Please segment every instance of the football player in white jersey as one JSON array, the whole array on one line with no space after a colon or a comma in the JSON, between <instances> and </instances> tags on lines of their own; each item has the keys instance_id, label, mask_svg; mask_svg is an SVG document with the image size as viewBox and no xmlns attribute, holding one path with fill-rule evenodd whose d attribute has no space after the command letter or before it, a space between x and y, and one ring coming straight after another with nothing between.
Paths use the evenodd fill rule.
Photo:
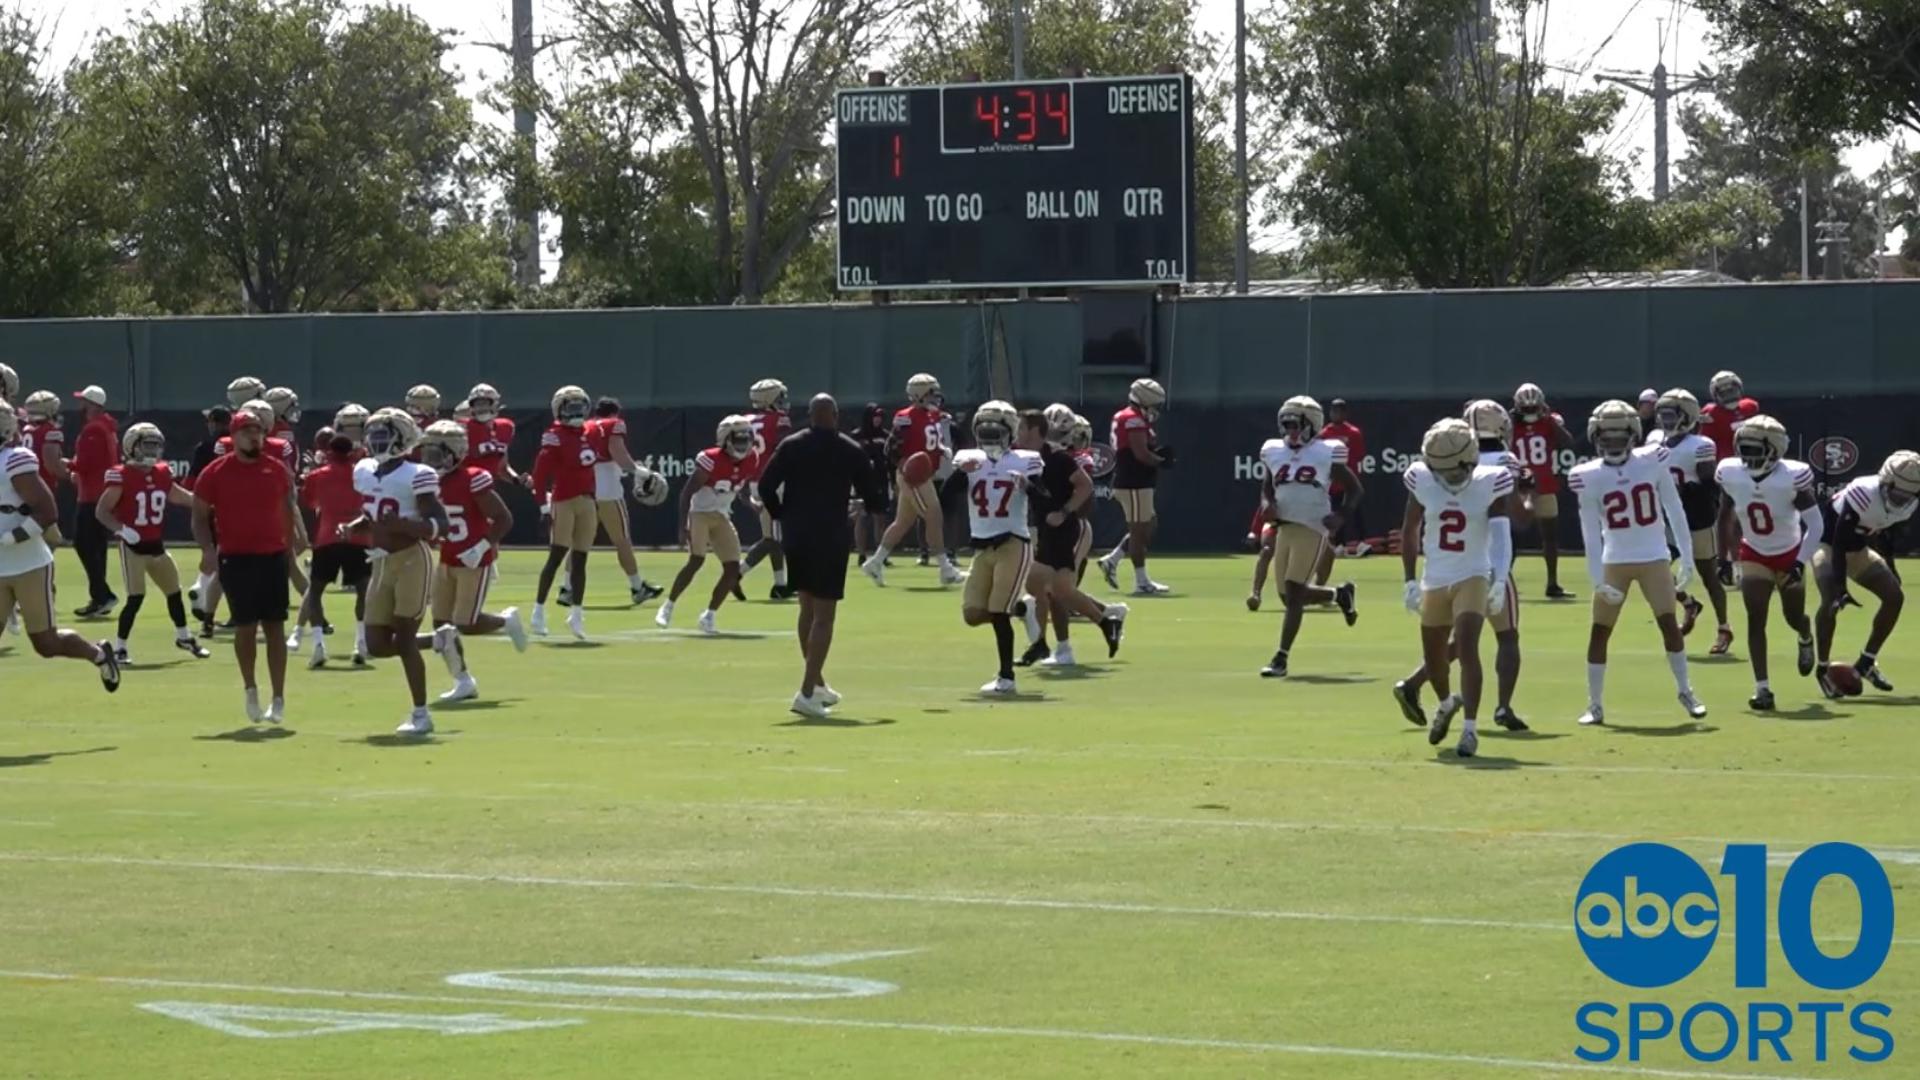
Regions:
<instances>
[{"instance_id":1,"label":"football player in white jersey","mask_svg":"<svg viewBox=\"0 0 1920 1080\"><path fill-rule=\"evenodd\" d=\"M53 623L53 554L44 537L58 520L54 496L40 475L38 456L20 444L20 423L12 404L0 399L0 612L12 613L18 607L24 631L36 654L44 658L69 658L94 663L104 687L110 693L119 689L120 673L111 640L92 645L73 632L59 629Z\"/></svg>"},{"instance_id":2,"label":"football player in white jersey","mask_svg":"<svg viewBox=\"0 0 1920 1080\"><path fill-rule=\"evenodd\" d=\"M434 730L427 704L427 676L417 631L430 606L434 569L433 543L449 529L448 516L439 499L440 485L436 469L410 458L421 439L421 429L409 412L384 407L369 418L364 435L368 456L355 465L354 482L365 506L361 517L340 527L341 539L354 534L371 538L372 577L367 589L366 618L369 655L379 658L399 657L414 706L408 719L395 730L402 736L425 736Z\"/></svg>"},{"instance_id":3,"label":"football player in white jersey","mask_svg":"<svg viewBox=\"0 0 1920 1080\"><path fill-rule=\"evenodd\" d=\"M1492 718L1497 725L1509 731L1528 731L1530 727L1516 714L1512 706L1521 664L1519 632L1519 593L1511 578L1512 530L1524 524L1524 499L1507 499L1505 535L1509 562L1502 578L1505 584L1503 601L1488 604L1487 618L1496 639L1497 704ZM1509 448L1513 426L1507 408L1495 400L1483 399L1468 403L1463 418L1477 440L1477 465L1507 469L1512 475L1517 489L1525 468ZM1416 726L1428 727L1429 721L1419 700L1421 689L1427 682L1427 667L1424 661L1409 677L1396 683L1392 693L1404 716Z\"/></svg>"},{"instance_id":4,"label":"football player in white jersey","mask_svg":"<svg viewBox=\"0 0 1920 1080\"><path fill-rule=\"evenodd\" d=\"M1691 688L1683 638L1678 621L1676 589L1684 589L1695 573L1692 540L1671 470L1672 455L1664 446L1639 446L1643 437L1637 409L1622 400L1609 400L1593 410L1587 430L1597 458L1577 465L1568 475L1569 488L1578 496L1588 569L1594 591L1587 671L1589 708L1578 720L1584 726L1604 723L1603 699L1608 643L1631 585L1637 584L1655 614L1680 702L1690 717L1701 719L1708 713ZM1680 556L1677 571L1669 572L1668 535Z\"/></svg>"},{"instance_id":5,"label":"football player in white jersey","mask_svg":"<svg viewBox=\"0 0 1920 1080\"><path fill-rule=\"evenodd\" d=\"M1433 425L1422 439L1422 460L1411 465L1402 476L1409 494L1401 529L1406 608L1421 616L1421 642L1429 678L1441 700L1428 734L1430 745L1439 745L1447 735L1454 715L1465 709L1464 727L1456 750L1460 757L1473 757L1478 747L1477 722L1483 679L1478 645L1482 623L1489 612L1502 610L1507 602L1512 551L1511 524L1506 516L1509 498L1516 486L1516 473L1502 465L1478 465L1479 450L1473 429L1463 420L1448 418ZM1449 640L1460 665L1461 694L1449 693ZM1424 553L1426 566L1419 572L1419 560ZM1422 537L1418 549L1408 540Z\"/></svg>"},{"instance_id":6,"label":"football player in white jersey","mask_svg":"<svg viewBox=\"0 0 1920 1080\"><path fill-rule=\"evenodd\" d=\"M1773 592L1779 590L1784 621L1798 634L1798 673L1811 676L1816 662L1812 629L1805 612L1804 573L1822 542L1824 527L1815 494L1813 469L1808 464L1783 458L1789 444L1787 430L1776 419L1760 414L1741 423L1733 433L1737 456L1719 462L1715 474L1724 494L1721 518L1738 522L1740 587L1747 612L1747 642L1757 687L1748 705L1756 711L1771 711L1776 703L1768 681L1766 620Z\"/></svg>"},{"instance_id":7,"label":"football player in white jersey","mask_svg":"<svg viewBox=\"0 0 1920 1080\"><path fill-rule=\"evenodd\" d=\"M1728 618L1727 592L1717 573L1720 501L1715 472L1719 457L1713 441L1698 431L1702 408L1692 392L1676 387L1659 396L1654 407L1657 429L1648 433L1647 444L1665 446L1673 459L1671 465L1694 544L1696 582L1704 587L1718 622L1715 641L1709 651L1713 656L1725 655L1734 641ZM1690 635L1704 606L1694 597L1682 591L1678 596L1684 612L1682 635Z\"/></svg>"},{"instance_id":8,"label":"football player in white jersey","mask_svg":"<svg viewBox=\"0 0 1920 1080\"><path fill-rule=\"evenodd\" d=\"M1889 560L1869 544L1881 542L1888 531L1913 518L1920 501L1920 454L1905 449L1889 455L1876 476L1856 478L1831 499L1826 541L1814 555L1814 577L1822 599L1815 619L1818 659L1816 674L1821 689L1830 699L1841 696L1826 675L1839 610L1852 602L1846 583L1851 580L1875 595L1880 602L1866 643L1854 667L1861 680L1886 693L1895 689L1877 667L1877 656L1897 624L1904 602L1902 585Z\"/></svg>"},{"instance_id":9,"label":"football player in white jersey","mask_svg":"<svg viewBox=\"0 0 1920 1080\"><path fill-rule=\"evenodd\" d=\"M1271 520L1276 523L1275 557L1285 608L1279 648L1260 675L1280 679L1288 675L1288 660L1308 604L1337 603L1350 627L1357 619L1355 587L1350 580L1333 589L1310 585L1322 549L1363 495L1362 484L1348 466L1345 443L1317 437L1325 418L1318 403L1309 396L1290 397L1277 412L1280 437L1266 441L1259 453L1264 466L1263 501ZM1336 482L1343 492L1341 506L1332 507L1328 488Z\"/></svg>"},{"instance_id":10,"label":"football player in white jersey","mask_svg":"<svg viewBox=\"0 0 1920 1080\"><path fill-rule=\"evenodd\" d=\"M990 400L975 411L971 426L977 448L956 453L955 466L966 473L970 532L976 553L963 595L963 617L967 626L993 625L999 664L998 675L980 688L983 694L1008 697L1016 693L1013 618L1029 616L1033 600L1024 593L1033 558L1030 539L1027 487L1041 476L1043 464L1035 438L1011 403ZM1036 438L1043 443L1046 429L1042 419Z\"/></svg>"}]
</instances>

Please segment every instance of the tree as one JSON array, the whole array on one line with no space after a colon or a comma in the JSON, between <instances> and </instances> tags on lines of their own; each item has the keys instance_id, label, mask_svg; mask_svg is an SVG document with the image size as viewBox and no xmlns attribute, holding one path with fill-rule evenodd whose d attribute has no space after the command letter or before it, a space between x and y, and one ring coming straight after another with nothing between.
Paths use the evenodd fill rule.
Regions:
<instances>
[{"instance_id":1,"label":"tree","mask_svg":"<svg viewBox=\"0 0 1920 1080\"><path fill-rule=\"evenodd\" d=\"M481 213L468 203L470 108L444 58L449 45L436 31L400 7L374 7L352 14L343 0L202 0L169 20L147 13L131 32L100 43L77 81L96 155L93 167L121 179L132 247L157 299L172 311L228 308L237 292L253 310L273 312L430 305L451 283L432 279L470 264L442 246L470 247Z\"/></svg>"},{"instance_id":2,"label":"tree","mask_svg":"<svg viewBox=\"0 0 1920 1080\"><path fill-rule=\"evenodd\" d=\"M1768 109L1753 118L1775 133L1794 133L1802 141L1839 135L1880 139L1898 127L1920 132L1920 5L1910 0L1695 0L1694 5L1712 20L1719 45L1739 61L1733 76L1747 95L1769 103Z\"/></svg>"},{"instance_id":3,"label":"tree","mask_svg":"<svg viewBox=\"0 0 1920 1080\"><path fill-rule=\"evenodd\" d=\"M116 253L110 241L107 186L84 165L78 153L74 106L62 83L44 76L45 52L38 27L16 11L0 11L0 316L48 316L100 313L114 275Z\"/></svg>"},{"instance_id":4,"label":"tree","mask_svg":"<svg viewBox=\"0 0 1920 1080\"><path fill-rule=\"evenodd\" d=\"M571 0L583 59L598 72L602 87L613 87L650 104L662 87L669 96L677 129L705 171L715 299L756 303L778 283L787 264L827 220L833 191L829 149L825 143L834 89L856 82L868 56L889 37L907 0L581 0Z\"/></svg>"},{"instance_id":5,"label":"tree","mask_svg":"<svg viewBox=\"0 0 1920 1080\"><path fill-rule=\"evenodd\" d=\"M1283 204L1308 237L1306 264L1330 276L1406 280L1428 288L1546 285L1579 271L1643 268L1672 250L1676 239L1646 200L1634 196L1623 164L1596 150L1623 104L1614 92L1571 92L1546 85L1537 42L1520 33L1517 56L1498 50L1491 28L1478 26L1476 0L1298 0L1263 28L1264 76L1292 130L1301 168L1283 193ZM1500 13L1518 27L1540 26L1535 0L1501 0Z\"/></svg>"}]
</instances>

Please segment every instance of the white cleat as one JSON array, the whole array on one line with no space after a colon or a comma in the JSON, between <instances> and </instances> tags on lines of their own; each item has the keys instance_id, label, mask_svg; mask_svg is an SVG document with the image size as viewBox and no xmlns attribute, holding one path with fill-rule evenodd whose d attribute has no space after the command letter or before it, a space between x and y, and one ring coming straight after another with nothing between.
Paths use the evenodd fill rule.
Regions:
<instances>
[{"instance_id":1,"label":"white cleat","mask_svg":"<svg viewBox=\"0 0 1920 1080\"><path fill-rule=\"evenodd\" d=\"M1027 637L1030 644L1037 642L1041 639L1043 632L1035 598L1030 595L1024 595L1020 598Z\"/></svg>"},{"instance_id":2,"label":"white cleat","mask_svg":"<svg viewBox=\"0 0 1920 1080\"><path fill-rule=\"evenodd\" d=\"M860 567L861 571L874 581L878 585L884 586L886 583L884 577L884 564L880 556L876 555L861 563Z\"/></svg>"},{"instance_id":3,"label":"white cleat","mask_svg":"<svg viewBox=\"0 0 1920 1080\"><path fill-rule=\"evenodd\" d=\"M245 692L245 709L247 717L250 723L260 723L265 721L266 717L265 713L261 707L257 688L247 688Z\"/></svg>"},{"instance_id":4,"label":"white cleat","mask_svg":"<svg viewBox=\"0 0 1920 1080\"><path fill-rule=\"evenodd\" d=\"M285 703L283 698L275 697L270 702L264 718L267 723L277 725L282 723L285 718Z\"/></svg>"},{"instance_id":5,"label":"white cleat","mask_svg":"<svg viewBox=\"0 0 1920 1080\"><path fill-rule=\"evenodd\" d=\"M1445 738L1449 731L1453 718L1464 706L1464 699L1458 694L1451 694L1440 702L1428 729L1429 745L1439 745Z\"/></svg>"},{"instance_id":6,"label":"white cleat","mask_svg":"<svg viewBox=\"0 0 1920 1080\"><path fill-rule=\"evenodd\" d=\"M457 678L453 687L439 696L438 700L443 704L451 704L472 699L478 697L478 690L477 683L469 673Z\"/></svg>"},{"instance_id":7,"label":"white cleat","mask_svg":"<svg viewBox=\"0 0 1920 1080\"><path fill-rule=\"evenodd\" d=\"M828 707L837 706L842 701L842 695L824 683L816 686L814 693L814 697Z\"/></svg>"},{"instance_id":8,"label":"white cleat","mask_svg":"<svg viewBox=\"0 0 1920 1080\"><path fill-rule=\"evenodd\" d=\"M1707 708L1692 690L1678 694L1678 699L1689 716L1694 719L1703 719L1709 714Z\"/></svg>"},{"instance_id":9,"label":"white cleat","mask_svg":"<svg viewBox=\"0 0 1920 1080\"><path fill-rule=\"evenodd\" d=\"M1462 758L1472 758L1477 754L1478 744L1477 733L1473 731L1463 731L1457 746L1457 755Z\"/></svg>"},{"instance_id":10,"label":"white cleat","mask_svg":"<svg viewBox=\"0 0 1920 1080\"><path fill-rule=\"evenodd\" d=\"M658 607L654 621L659 628L665 629L670 627L674 606L674 601L665 601Z\"/></svg>"},{"instance_id":11,"label":"white cleat","mask_svg":"<svg viewBox=\"0 0 1920 1080\"><path fill-rule=\"evenodd\" d=\"M395 729L396 734L404 736L423 736L429 734L435 729L429 711L423 707L413 711L409 718Z\"/></svg>"},{"instance_id":12,"label":"white cleat","mask_svg":"<svg viewBox=\"0 0 1920 1080\"><path fill-rule=\"evenodd\" d=\"M1076 659L1070 643L1066 642L1059 642L1052 655L1039 661L1038 666L1046 668L1076 667Z\"/></svg>"},{"instance_id":13,"label":"white cleat","mask_svg":"<svg viewBox=\"0 0 1920 1080\"><path fill-rule=\"evenodd\" d=\"M828 705L818 697L818 687L814 698L797 693L791 702L790 711L802 716L818 719L825 719L831 715Z\"/></svg>"},{"instance_id":14,"label":"white cleat","mask_svg":"<svg viewBox=\"0 0 1920 1080\"><path fill-rule=\"evenodd\" d=\"M324 668L328 661L328 655L325 645L324 638L317 638L314 644L314 648L308 662L308 669L317 670Z\"/></svg>"},{"instance_id":15,"label":"white cleat","mask_svg":"<svg viewBox=\"0 0 1920 1080\"><path fill-rule=\"evenodd\" d=\"M1097 562L1097 566L1110 589L1119 590L1119 584L1117 574L1118 560L1103 556Z\"/></svg>"},{"instance_id":16,"label":"white cleat","mask_svg":"<svg viewBox=\"0 0 1920 1080\"><path fill-rule=\"evenodd\" d=\"M943 563L940 569L939 578L941 586L947 586L965 583L968 579L968 573L959 569L951 563Z\"/></svg>"},{"instance_id":17,"label":"white cleat","mask_svg":"<svg viewBox=\"0 0 1920 1080\"><path fill-rule=\"evenodd\" d=\"M1602 707L1597 704L1592 704L1587 711L1580 716L1577 723L1583 726L1595 726L1604 725L1605 721Z\"/></svg>"},{"instance_id":18,"label":"white cleat","mask_svg":"<svg viewBox=\"0 0 1920 1080\"><path fill-rule=\"evenodd\" d=\"M584 625L584 610L576 605L570 611L567 621L569 630L576 641L588 641Z\"/></svg>"},{"instance_id":19,"label":"white cleat","mask_svg":"<svg viewBox=\"0 0 1920 1080\"><path fill-rule=\"evenodd\" d=\"M717 635L719 632L717 628L715 612L709 610L702 612L697 621L697 627L700 633L707 635Z\"/></svg>"},{"instance_id":20,"label":"white cleat","mask_svg":"<svg viewBox=\"0 0 1920 1080\"><path fill-rule=\"evenodd\" d=\"M1151 580L1142 583L1138 583L1133 591L1132 595L1139 596L1158 596L1167 595L1172 592L1171 587Z\"/></svg>"},{"instance_id":21,"label":"white cleat","mask_svg":"<svg viewBox=\"0 0 1920 1080\"><path fill-rule=\"evenodd\" d=\"M289 651L297 651L302 647L303 637L303 631L301 627L296 627L287 639L287 647Z\"/></svg>"},{"instance_id":22,"label":"white cleat","mask_svg":"<svg viewBox=\"0 0 1920 1080\"><path fill-rule=\"evenodd\" d=\"M136 662L131 656L129 650L122 648L115 649L115 659L119 666L124 668L137 666Z\"/></svg>"},{"instance_id":23,"label":"white cleat","mask_svg":"<svg viewBox=\"0 0 1920 1080\"><path fill-rule=\"evenodd\" d=\"M542 638L547 637L549 633L544 609L536 605L531 616L530 628L533 635Z\"/></svg>"},{"instance_id":24,"label":"white cleat","mask_svg":"<svg viewBox=\"0 0 1920 1080\"><path fill-rule=\"evenodd\" d=\"M984 695L1006 697L1016 695L1018 690L1014 679L1002 677L997 677L980 687L980 693Z\"/></svg>"},{"instance_id":25,"label":"white cleat","mask_svg":"<svg viewBox=\"0 0 1920 1080\"><path fill-rule=\"evenodd\" d=\"M516 651L524 653L529 648L528 632L521 618L517 607L510 607L502 611L503 629Z\"/></svg>"}]
</instances>

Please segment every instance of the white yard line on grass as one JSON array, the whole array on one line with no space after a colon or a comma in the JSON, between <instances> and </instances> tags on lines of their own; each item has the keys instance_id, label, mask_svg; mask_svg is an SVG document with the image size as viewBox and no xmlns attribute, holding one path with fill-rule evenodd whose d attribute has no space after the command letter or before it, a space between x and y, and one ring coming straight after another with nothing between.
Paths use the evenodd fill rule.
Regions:
<instances>
[{"instance_id":1,"label":"white yard line on grass","mask_svg":"<svg viewBox=\"0 0 1920 1080\"><path fill-rule=\"evenodd\" d=\"M234 983L0 970L0 978L28 981L78 982L132 987L221 991L301 997L577 1011L746 1023L896 1032L919 1034L1070 1041L1297 1056L1352 1058L1426 1065L1467 1066L1527 1072L1633 1076L1679 1080L1811 1080L1815 1078L1776 1073L1762 1074L1557 1061L1447 1052L1068 1029L879 1020L547 1000L529 1001L472 996L379 992Z\"/></svg>"}]
</instances>

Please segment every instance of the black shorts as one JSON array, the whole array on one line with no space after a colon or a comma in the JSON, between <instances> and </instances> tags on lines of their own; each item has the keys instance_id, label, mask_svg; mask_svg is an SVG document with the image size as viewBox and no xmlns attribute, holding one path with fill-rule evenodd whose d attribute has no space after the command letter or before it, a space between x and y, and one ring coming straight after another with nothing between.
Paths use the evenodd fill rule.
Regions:
<instances>
[{"instance_id":1,"label":"black shorts","mask_svg":"<svg viewBox=\"0 0 1920 1080\"><path fill-rule=\"evenodd\" d=\"M786 558L788 581L791 587L820 599L838 600L843 599L852 551L851 538L796 537L787 532L782 538L782 547Z\"/></svg>"},{"instance_id":2,"label":"black shorts","mask_svg":"<svg viewBox=\"0 0 1920 1080\"><path fill-rule=\"evenodd\" d=\"M366 548L353 543L336 543L314 549L312 560L312 583L325 589L337 582L351 588L360 588L370 580L371 566Z\"/></svg>"},{"instance_id":3,"label":"black shorts","mask_svg":"<svg viewBox=\"0 0 1920 1080\"><path fill-rule=\"evenodd\" d=\"M1034 548L1034 559L1040 565L1057 570L1074 571L1077 565L1076 550L1081 533L1079 518L1070 517L1067 525L1057 528L1042 525L1038 531L1038 538Z\"/></svg>"},{"instance_id":4,"label":"black shorts","mask_svg":"<svg viewBox=\"0 0 1920 1080\"><path fill-rule=\"evenodd\" d=\"M233 622L238 625L285 623L290 607L289 563L287 554L283 552L269 555L241 554L219 556L218 576Z\"/></svg>"}]
</instances>

